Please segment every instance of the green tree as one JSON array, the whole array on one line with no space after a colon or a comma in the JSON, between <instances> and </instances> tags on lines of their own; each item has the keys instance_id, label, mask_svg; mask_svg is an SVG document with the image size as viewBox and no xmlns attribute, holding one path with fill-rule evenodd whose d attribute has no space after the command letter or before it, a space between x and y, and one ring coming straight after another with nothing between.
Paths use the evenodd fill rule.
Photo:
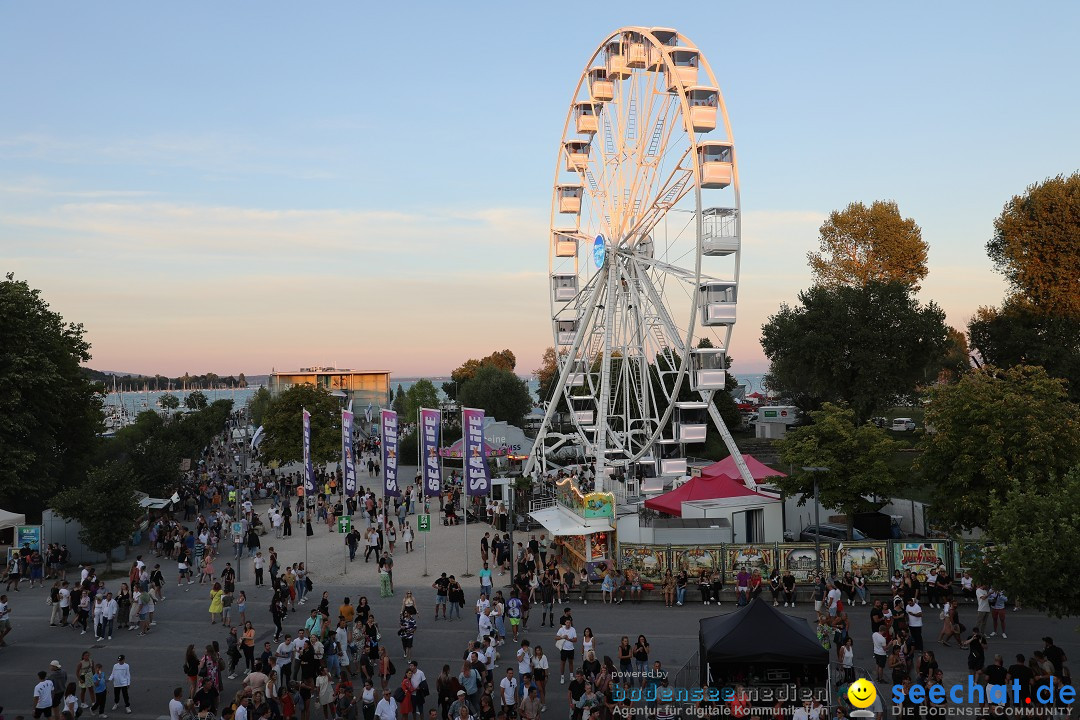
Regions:
<instances>
[{"instance_id":1,"label":"green tree","mask_svg":"<svg viewBox=\"0 0 1080 720\"><path fill-rule=\"evenodd\" d=\"M208 397L200 390L195 390L187 395L185 399L185 407L198 410L204 409L208 403Z\"/></svg>"},{"instance_id":2,"label":"green tree","mask_svg":"<svg viewBox=\"0 0 1080 720\"><path fill-rule=\"evenodd\" d=\"M253 424L256 426L262 425L265 414L272 401L272 393L265 387L260 387L252 395L248 402L249 415Z\"/></svg>"},{"instance_id":3,"label":"green tree","mask_svg":"<svg viewBox=\"0 0 1080 720\"><path fill-rule=\"evenodd\" d=\"M948 339L939 379L946 381L954 381L970 369L969 348L965 334L961 331L950 326L947 330L948 334Z\"/></svg>"},{"instance_id":4,"label":"green tree","mask_svg":"<svg viewBox=\"0 0 1080 720\"><path fill-rule=\"evenodd\" d=\"M90 360L90 345L85 341L83 325L69 322L51 309L38 290L31 289L25 281L17 281L10 272L0 284L0 506L33 514L40 510L46 499L56 491L82 483L99 440L97 434L104 430L100 394L104 387L89 381L79 364Z\"/></svg>"},{"instance_id":5,"label":"green tree","mask_svg":"<svg viewBox=\"0 0 1080 720\"><path fill-rule=\"evenodd\" d=\"M977 576L1023 597L1024 606L1059 617L1080 614L1080 587L1075 581L1075 549L1080 546L1080 467L1076 467L1059 481L1038 487L1018 481L1008 483L1003 494L990 501L987 535L996 545L987 551L985 567L976 569Z\"/></svg>"},{"instance_id":6,"label":"green tree","mask_svg":"<svg viewBox=\"0 0 1080 720\"><path fill-rule=\"evenodd\" d=\"M968 327L972 345L978 349L984 361L988 364L1003 368L1021 365L1037 365L1043 367L1049 375L1067 380L1070 401L1080 403L1080 318L1046 315L1023 298L1014 296L1006 301L1001 308L981 307L970 321Z\"/></svg>"},{"instance_id":7,"label":"green tree","mask_svg":"<svg viewBox=\"0 0 1080 720\"><path fill-rule=\"evenodd\" d=\"M242 371L237 377L237 383L238 387L243 388L247 388L248 385L245 374Z\"/></svg>"},{"instance_id":8,"label":"green tree","mask_svg":"<svg viewBox=\"0 0 1080 720\"><path fill-rule=\"evenodd\" d=\"M398 383L391 408L398 414L399 422L403 423L407 422L408 417L406 395L402 385Z\"/></svg>"},{"instance_id":9,"label":"green tree","mask_svg":"<svg viewBox=\"0 0 1080 720\"><path fill-rule=\"evenodd\" d=\"M136 481L131 469L122 464L112 463L89 472L84 482L78 486L69 488L54 496L51 504L53 509L63 517L77 521L83 526L78 537L89 549L106 555L106 572L111 571L112 552L129 540L135 529L141 513L136 497Z\"/></svg>"},{"instance_id":10,"label":"green tree","mask_svg":"<svg viewBox=\"0 0 1080 720\"><path fill-rule=\"evenodd\" d=\"M996 267L1009 281L1015 293L1029 302L1040 315L1080 320L1080 208L1080 171L1066 177L1062 175L1029 186L1025 194L1012 197L994 223L995 234L987 245L988 254Z\"/></svg>"},{"instance_id":11,"label":"green tree","mask_svg":"<svg viewBox=\"0 0 1080 720\"><path fill-rule=\"evenodd\" d=\"M796 468L795 474L773 481L789 496L801 495L799 506L804 505L807 499L814 496L814 485L816 479L818 496L824 507L837 509L846 515L849 531L852 526L855 514L875 510L896 490L898 479L890 461L902 444L890 439L885 431L870 423L856 424L856 415L851 409L826 402L821 410L810 412L813 424L796 428L778 443L782 462ZM802 467L827 468L827 472L803 472Z\"/></svg>"},{"instance_id":12,"label":"green tree","mask_svg":"<svg viewBox=\"0 0 1080 720\"><path fill-rule=\"evenodd\" d=\"M1080 408L1067 400L1063 381L1050 377L1042 368L1020 366L1004 370L991 367L964 375L956 384L937 386L929 391L925 419L928 431L918 467L934 489L932 513L935 522L953 532L987 527L991 501L1002 500L1014 480L1036 490L1046 488L1080 462Z\"/></svg>"},{"instance_id":13,"label":"green tree","mask_svg":"<svg viewBox=\"0 0 1080 720\"><path fill-rule=\"evenodd\" d=\"M492 365L484 365L478 369L474 376L462 384L459 395L459 402L465 407L483 409L487 415L516 426L520 426L524 417L532 407L531 397L526 383L511 371Z\"/></svg>"},{"instance_id":14,"label":"green tree","mask_svg":"<svg viewBox=\"0 0 1080 720\"><path fill-rule=\"evenodd\" d=\"M413 384L405 394L405 406L406 414L402 417L412 421L417 420L419 410L423 408L432 409L439 409L438 391L429 379L420 379Z\"/></svg>"},{"instance_id":15,"label":"green tree","mask_svg":"<svg viewBox=\"0 0 1080 720\"><path fill-rule=\"evenodd\" d=\"M860 202L851 203L844 211L833 211L820 229L820 253L807 253L815 284L860 286L875 282L885 283L898 282L916 291L928 272L927 263L928 244L922 239L920 228L913 219L902 217L895 201L874 201L869 208Z\"/></svg>"},{"instance_id":16,"label":"green tree","mask_svg":"<svg viewBox=\"0 0 1080 720\"><path fill-rule=\"evenodd\" d=\"M516 367L516 358L513 352L507 349L497 351L482 359L468 359L460 366L451 372L451 381L442 384L442 388L445 394L452 400L458 400L458 395L463 385L474 377L481 367L491 366L512 372Z\"/></svg>"},{"instance_id":17,"label":"green tree","mask_svg":"<svg viewBox=\"0 0 1080 720\"><path fill-rule=\"evenodd\" d=\"M782 306L762 328L761 346L771 363L766 382L769 388L788 398L803 410L816 410L826 402L846 402L861 423L897 401L900 397L911 396L919 385L935 380L950 345L943 312L934 302L922 307L905 284L872 282L864 286L813 287L799 294L799 307Z\"/></svg>"},{"instance_id":18,"label":"green tree","mask_svg":"<svg viewBox=\"0 0 1080 720\"><path fill-rule=\"evenodd\" d=\"M168 411L176 410L180 406L179 398L175 395L171 393L166 393L160 397L160 402L161 406Z\"/></svg>"},{"instance_id":19,"label":"green tree","mask_svg":"<svg viewBox=\"0 0 1080 720\"><path fill-rule=\"evenodd\" d=\"M336 460L341 456L340 403L326 388L309 384L298 384L291 387L275 397L263 417L264 439L260 446L260 455L269 460L275 460L282 464L303 460L302 431L302 412L304 408L311 414L311 449L313 463L320 464Z\"/></svg>"}]
</instances>

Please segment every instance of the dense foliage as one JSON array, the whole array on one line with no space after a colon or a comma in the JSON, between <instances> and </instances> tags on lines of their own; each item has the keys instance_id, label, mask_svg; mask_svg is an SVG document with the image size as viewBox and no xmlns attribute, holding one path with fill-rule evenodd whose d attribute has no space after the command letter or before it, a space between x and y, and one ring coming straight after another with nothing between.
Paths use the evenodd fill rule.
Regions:
<instances>
[{"instance_id":1,"label":"dense foliage","mask_svg":"<svg viewBox=\"0 0 1080 720\"><path fill-rule=\"evenodd\" d=\"M91 383L80 369L80 364L90 359L90 345L85 341L83 325L69 322L51 310L38 291L8 274L0 284L0 506L8 510L36 513L54 492L81 483L85 477L97 442L97 434L103 430L99 387Z\"/></svg>"},{"instance_id":2,"label":"dense foliage","mask_svg":"<svg viewBox=\"0 0 1080 720\"><path fill-rule=\"evenodd\" d=\"M462 384L457 399L463 407L482 409L487 415L516 426L520 427L526 414L531 410L532 402L527 383L511 371L492 364L480 366L473 376Z\"/></svg>"},{"instance_id":3,"label":"dense foliage","mask_svg":"<svg viewBox=\"0 0 1080 720\"><path fill-rule=\"evenodd\" d=\"M1004 370L990 368L965 375L956 384L937 386L928 393L925 419L928 432L919 466L934 490L932 513L936 523L953 532L987 527L992 501L1002 501L1015 480L1034 491L1052 488L1069 469L1080 463L1080 407L1067 400L1063 381L1051 377L1040 367L1019 366Z\"/></svg>"},{"instance_id":4,"label":"dense foliage","mask_svg":"<svg viewBox=\"0 0 1080 720\"><path fill-rule=\"evenodd\" d=\"M78 537L89 549L106 555L106 571L111 569L112 551L126 543L136 528L142 512L136 498L137 479L128 465L121 463L110 463L90 471L85 480L76 487L69 488L56 495L51 503L54 510L63 517L78 521L82 527Z\"/></svg>"},{"instance_id":5,"label":"dense foliage","mask_svg":"<svg viewBox=\"0 0 1080 720\"><path fill-rule=\"evenodd\" d=\"M905 284L872 282L858 286L815 286L799 294L799 306L783 305L762 327L761 345L771 364L766 380L768 387L806 411L818 409L826 402L847 402L861 423L896 402L898 398L912 396L919 386L936 378L950 349L949 328L945 325L943 312L934 302L922 307Z\"/></svg>"},{"instance_id":6,"label":"dense foliage","mask_svg":"<svg viewBox=\"0 0 1080 720\"><path fill-rule=\"evenodd\" d=\"M305 408L311 414L311 450L313 463L318 464L334 461L340 458L341 448L341 404L326 388L310 384L296 384L273 398L262 419L264 438L259 447L259 453L266 460L276 461L281 464L303 461L303 435L302 412Z\"/></svg>"}]
</instances>

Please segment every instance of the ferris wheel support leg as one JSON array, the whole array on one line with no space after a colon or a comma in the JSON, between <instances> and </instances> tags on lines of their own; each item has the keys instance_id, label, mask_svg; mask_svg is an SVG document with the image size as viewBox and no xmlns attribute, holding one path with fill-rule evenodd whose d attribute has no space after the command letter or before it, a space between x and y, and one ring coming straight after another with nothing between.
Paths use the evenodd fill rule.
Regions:
<instances>
[{"instance_id":1,"label":"ferris wheel support leg","mask_svg":"<svg viewBox=\"0 0 1080 720\"><path fill-rule=\"evenodd\" d=\"M753 490L757 490L757 484L749 470L741 452L737 446L730 431L712 400L715 390L703 390L698 393L707 404L710 415L732 457L733 457L742 479L747 488Z\"/></svg>"},{"instance_id":2,"label":"ferris wheel support leg","mask_svg":"<svg viewBox=\"0 0 1080 720\"><path fill-rule=\"evenodd\" d=\"M533 446L533 450L523 470L523 475L527 477L534 471L538 463L538 455L543 452L543 442L546 436L553 416L559 404L559 398L565 394L565 384L573 365L573 361L585 335L585 330L588 326L597 306L601 289L605 284L598 278L594 283L593 291L588 303L584 317L580 319L577 332L557 381L555 394L549 401L541 427Z\"/></svg>"}]
</instances>

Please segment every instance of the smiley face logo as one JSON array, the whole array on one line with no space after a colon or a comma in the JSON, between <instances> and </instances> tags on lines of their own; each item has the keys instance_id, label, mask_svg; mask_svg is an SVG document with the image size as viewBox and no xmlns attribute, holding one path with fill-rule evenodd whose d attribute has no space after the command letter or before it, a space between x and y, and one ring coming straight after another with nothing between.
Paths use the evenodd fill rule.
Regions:
<instances>
[{"instance_id":1,"label":"smiley face logo","mask_svg":"<svg viewBox=\"0 0 1080 720\"><path fill-rule=\"evenodd\" d=\"M871 682L865 679L860 679L849 685L847 693L848 700L854 707L862 709L868 707L874 703L877 694L875 685Z\"/></svg>"}]
</instances>

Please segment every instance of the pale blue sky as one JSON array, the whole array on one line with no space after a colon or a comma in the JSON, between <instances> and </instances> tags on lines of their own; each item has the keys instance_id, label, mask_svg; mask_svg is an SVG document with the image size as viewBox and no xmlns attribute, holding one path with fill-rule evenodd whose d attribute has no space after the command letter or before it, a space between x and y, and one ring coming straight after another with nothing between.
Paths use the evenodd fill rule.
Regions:
<instances>
[{"instance_id":1,"label":"pale blue sky","mask_svg":"<svg viewBox=\"0 0 1080 720\"><path fill-rule=\"evenodd\" d=\"M893 199L922 226L932 254L922 297L939 301L958 326L980 305L999 302L1004 285L991 271L983 248L1003 203L1030 183L1080 167L1075 48L1080 19L1078 3L828 3L702 3L538 4L523 10L510 3L8 3L0 7L0 255L4 266L42 290L58 311L87 325L97 367L153 372L259 372L320 362L406 374L445 373L466 358L510 346L527 372L551 342L546 294L548 208L557 144L577 76L598 42L621 25L673 26L694 40L709 59L724 92L739 153L744 219L743 286L732 348L737 370L754 373L766 367L758 343L762 321L810 282L804 258L826 213L855 200Z\"/></svg>"}]
</instances>

